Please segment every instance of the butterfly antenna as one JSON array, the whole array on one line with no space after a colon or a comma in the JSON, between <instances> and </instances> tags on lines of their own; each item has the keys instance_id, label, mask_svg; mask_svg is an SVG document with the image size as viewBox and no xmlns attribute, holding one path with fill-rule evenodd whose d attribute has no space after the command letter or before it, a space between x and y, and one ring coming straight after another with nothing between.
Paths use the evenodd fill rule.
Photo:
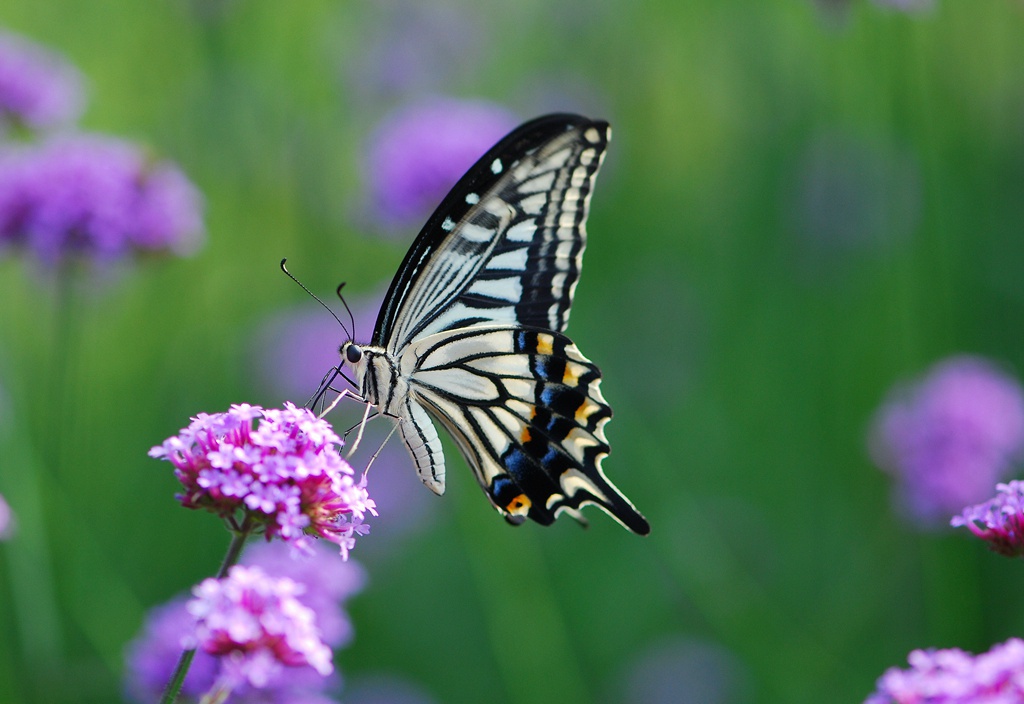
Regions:
<instances>
[{"instance_id":1,"label":"butterfly antenna","mask_svg":"<svg viewBox=\"0 0 1024 704\"><path fill-rule=\"evenodd\" d=\"M342 293L342 289L346 284L346 282L341 282L336 289L336 294L339 299L348 313L352 329L352 334L351 339L355 341L355 323L354 316L347 302Z\"/></svg>"},{"instance_id":2,"label":"butterfly antenna","mask_svg":"<svg viewBox=\"0 0 1024 704\"><path fill-rule=\"evenodd\" d=\"M349 339L353 339L352 334L332 309L328 306L317 296L288 271L286 264L287 258L281 259L280 267L282 271L310 296L319 303L322 307L326 309L339 324L348 335ZM346 309L349 309L346 303ZM353 330L354 328L354 319L353 321ZM349 314L351 318L351 310Z\"/></svg>"}]
</instances>

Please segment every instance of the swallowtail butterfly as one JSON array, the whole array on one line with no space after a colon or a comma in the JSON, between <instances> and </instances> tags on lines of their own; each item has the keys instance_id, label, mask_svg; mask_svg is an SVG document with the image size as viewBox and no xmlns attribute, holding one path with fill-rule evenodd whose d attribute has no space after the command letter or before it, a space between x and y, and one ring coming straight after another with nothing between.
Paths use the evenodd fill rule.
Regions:
<instances>
[{"instance_id":1,"label":"swallowtail butterfly","mask_svg":"<svg viewBox=\"0 0 1024 704\"><path fill-rule=\"evenodd\" d=\"M610 137L609 124L573 115L555 114L528 121L499 141L460 179L423 227L397 272L378 315L371 343L363 346L348 340L340 349L343 361L352 369L360 398L394 420L422 481L438 495L445 490L445 461L434 419L450 432L493 506L512 523L522 523L527 517L547 526L563 511L584 522L578 508L594 503L634 533L648 534L649 523L604 475L600 464L610 450L603 431L612 411L599 392L600 371L564 334L586 242L585 224L592 189Z\"/></svg>"}]
</instances>

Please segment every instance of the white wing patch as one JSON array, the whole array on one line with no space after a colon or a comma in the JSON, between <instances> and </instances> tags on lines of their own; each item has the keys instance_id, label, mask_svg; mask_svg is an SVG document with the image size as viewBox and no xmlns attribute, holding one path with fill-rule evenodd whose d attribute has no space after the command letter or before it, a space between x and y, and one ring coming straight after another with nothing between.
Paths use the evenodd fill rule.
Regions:
<instances>
[{"instance_id":1,"label":"white wing patch","mask_svg":"<svg viewBox=\"0 0 1024 704\"><path fill-rule=\"evenodd\" d=\"M478 280L469 288L468 293L475 294L512 303L517 302L522 296L522 283L518 277L509 277L504 279L496 279Z\"/></svg>"}]
</instances>

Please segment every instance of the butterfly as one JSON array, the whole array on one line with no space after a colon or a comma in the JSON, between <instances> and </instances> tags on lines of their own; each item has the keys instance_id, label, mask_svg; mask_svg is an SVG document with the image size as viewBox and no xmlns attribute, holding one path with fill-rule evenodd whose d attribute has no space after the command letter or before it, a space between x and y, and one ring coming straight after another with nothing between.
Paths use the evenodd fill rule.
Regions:
<instances>
[{"instance_id":1,"label":"butterfly","mask_svg":"<svg viewBox=\"0 0 1024 704\"><path fill-rule=\"evenodd\" d=\"M520 524L527 518L548 526L563 512L586 524L579 507L593 503L636 534L649 534L649 523L603 473L601 463L610 451L603 429L612 414L599 389L600 371L564 334L586 244L585 226L591 193L610 138L609 124L570 114L552 114L525 123L496 143L457 183L427 221L402 262L381 306L370 345L347 341L339 348L343 362L351 369L359 399L393 419L423 483L439 495L445 490L445 458L434 420L449 432L493 506L511 523Z\"/></svg>"}]
</instances>

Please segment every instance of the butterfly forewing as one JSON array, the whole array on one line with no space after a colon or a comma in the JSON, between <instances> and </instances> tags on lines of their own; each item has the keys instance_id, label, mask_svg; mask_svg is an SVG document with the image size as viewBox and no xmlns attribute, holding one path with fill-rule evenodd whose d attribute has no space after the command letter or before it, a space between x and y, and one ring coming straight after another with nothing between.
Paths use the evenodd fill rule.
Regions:
<instances>
[{"instance_id":1,"label":"butterfly forewing","mask_svg":"<svg viewBox=\"0 0 1024 704\"><path fill-rule=\"evenodd\" d=\"M373 341L394 355L412 340L435 332L482 323L510 323L564 331L586 241L585 223L593 184L604 155L609 135L609 125L574 116L554 115L525 124L488 152L459 182L427 223L397 274L379 318Z\"/></svg>"}]
</instances>

